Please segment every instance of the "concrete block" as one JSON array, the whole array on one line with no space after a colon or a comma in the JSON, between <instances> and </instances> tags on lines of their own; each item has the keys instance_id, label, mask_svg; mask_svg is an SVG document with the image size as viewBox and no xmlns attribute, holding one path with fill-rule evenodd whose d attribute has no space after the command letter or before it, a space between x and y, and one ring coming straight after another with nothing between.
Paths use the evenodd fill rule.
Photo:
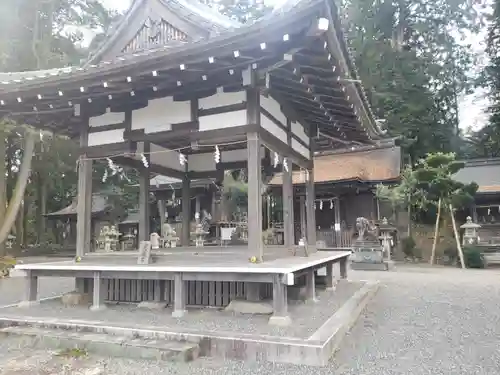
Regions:
<instances>
[{"instance_id":1,"label":"concrete block","mask_svg":"<svg viewBox=\"0 0 500 375\"><path fill-rule=\"evenodd\" d=\"M166 306L166 302L160 302L148 301L144 301L140 303L139 303L137 307L139 308L146 309L157 310L164 309Z\"/></svg>"},{"instance_id":2,"label":"concrete block","mask_svg":"<svg viewBox=\"0 0 500 375\"><path fill-rule=\"evenodd\" d=\"M265 315L269 315L273 313L273 309L272 304L267 302L261 301L256 302L244 300L232 300L229 305L225 309L225 311L228 311L243 314Z\"/></svg>"},{"instance_id":3,"label":"concrete block","mask_svg":"<svg viewBox=\"0 0 500 375\"><path fill-rule=\"evenodd\" d=\"M87 305L89 304L91 300L90 296L86 293L80 293L75 291L64 294L61 298L61 303L66 307L82 305Z\"/></svg>"}]
</instances>

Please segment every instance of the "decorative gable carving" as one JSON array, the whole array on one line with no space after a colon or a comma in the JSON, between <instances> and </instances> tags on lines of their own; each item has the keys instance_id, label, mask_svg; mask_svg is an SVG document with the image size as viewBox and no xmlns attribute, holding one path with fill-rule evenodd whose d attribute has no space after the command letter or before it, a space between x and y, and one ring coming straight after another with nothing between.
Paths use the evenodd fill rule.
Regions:
<instances>
[{"instance_id":1,"label":"decorative gable carving","mask_svg":"<svg viewBox=\"0 0 500 375\"><path fill-rule=\"evenodd\" d=\"M189 38L187 35L167 22L163 19L156 20L149 17L144 24L133 38L125 47L122 51L122 53L131 53L135 51L153 48L164 45L173 40L181 41L185 41Z\"/></svg>"}]
</instances>

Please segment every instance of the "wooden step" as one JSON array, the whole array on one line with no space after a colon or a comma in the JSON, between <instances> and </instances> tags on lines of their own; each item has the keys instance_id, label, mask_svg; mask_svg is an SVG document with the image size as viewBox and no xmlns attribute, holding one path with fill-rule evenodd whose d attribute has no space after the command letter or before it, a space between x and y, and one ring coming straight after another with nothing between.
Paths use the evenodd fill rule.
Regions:
<instances>
[{"instance_id":1,"label":"wooden step","mask_svg":"<svg viewBox=\"0 0 500 375\"><path fill-rule=\"evenodd\" d=\"M65 350L77 349L102 356L121 357L136 359L143 359L164 360L176 362L188 362L196 359L199 355L199 345L195 343L163 340L160 339L156 340L141 338L134 338L104 334L51 329L47 329L23 326L13 326L0 329L0 337L14 336L26 338L26 344L39 348Z\"/></svg>"}]
</instances>

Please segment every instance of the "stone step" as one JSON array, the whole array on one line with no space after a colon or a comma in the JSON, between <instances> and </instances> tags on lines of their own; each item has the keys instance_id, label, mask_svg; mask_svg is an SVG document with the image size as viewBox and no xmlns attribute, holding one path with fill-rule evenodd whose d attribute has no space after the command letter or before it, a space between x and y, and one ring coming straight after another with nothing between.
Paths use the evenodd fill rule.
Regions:
<instances>
[{"instance_id":1,"label":"stone step","mask_svg":"<svg viewBox=\"0 0 500 375\"><path fill-rule=\"evenodd\" d=\"M135 338L105 334L84 332L79 332L67 330L46 329L23 326L12 326L0 329L0 337L13 336L22 337L27 340L27 344L39 348L50 349L69 350L77 348L85 351L103 356L116 357L122 357L136 359L142 359L165 360L175 362L189 362L198 358L200 350L197 343L162 340L160 339L156 340L143 338Z\"/></svg>"},{"instance_id":2,"label":"stone step","mask_svg":"<svg viewBox=\"0 0 500 375\"><path fill-rule=\"evenodd\" d=\"M351 265L351 269L356 270L372 270L385 271L392 270L394 267L394 262L392 261L385 261L381 263L358 262L352 262Z\"/></svg>"}]
</instances>

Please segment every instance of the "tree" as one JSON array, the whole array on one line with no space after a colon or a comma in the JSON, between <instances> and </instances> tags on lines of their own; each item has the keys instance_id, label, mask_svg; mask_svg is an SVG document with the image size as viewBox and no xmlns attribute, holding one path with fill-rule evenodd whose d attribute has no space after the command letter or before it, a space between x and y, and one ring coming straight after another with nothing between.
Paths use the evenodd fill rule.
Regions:
<instances>
[{"instance_id":1,"label":"tree","mask_svg":"<svg viewBox=\"0 0 500 375\"><path fill-rule=\"evenodd\" d=\"M431 207L436 207L438 212L435 224L435 233L430 262L432 265L434 262L436 245L439 232L439 226L442 210L447 211L452 219L453 228L456 242L463 268L465 267L457 228L454 215L454 210L459 207L465 207L472 202L478 187L477 183L464 184L455 180L453 177L458 171L464 167L464 163L457 161L454 153L442 153L438 152L429 154L418 162L413 170L409 171L407 175L400 184L394 187L382 189L382 196L398 197L398 202L404 202L415 207L420 210L426 211Z\"/></svg>"},{"instance_id":2,"label":"tree","mask_svg":"<svg viewBox=\"0 0 500 375\"><path fill-rule=\"evenodd\" d=\"M201 0L201 2L213 8L222 14L236 21L243 23L249 23L254 22L269 12L271 8L265 5L264 0L251 1L253 0Z\"/></svg>"},{"instance_id":3,"label":"tree","mask_svg":"<svg viewBox=\"0 0 500 375\"><path fill-rule=\"evenodd\" d=\"M500 154L500 0L495 0L492 5L493 11L489 18L489 24L486 42L486 52L488 56L489 63L484 69L480 78L479 84L487 89L488 93L488 98L491 104L488 109L489 113L489 121L485 126L477 131L471 133L467 138L469 157L498 157Z\"/></svg>"},{"instance_id":4,"label":"tree","mask_svg":"<svg viewBox=\"0 0 500 375\"><path fill-rule=\"evenodd\" d=\"M81 42L82 36L81 27L89 29L104 29L107 22L105 9L99 1L83 0L3 0L0 5L0 71L16 71L45 69L79 64L87 53ZM3 118L1 123L0 132L0 159L5 160L0 165L0 217L9 219L4 222L10 224L12 215L19 218L18 232L26 233L25 227L28 222L37 224L39 237L44 233L43 214L48 210L56 210L68 203L68 196L75 192L76 180L75 168L76 164L75 144L66 139L45 134L43 141L34 143L36 156L31 177L24 155L28 155L32 134L20 128L19 124L7 123ZM6 217L5 212L9 198L11 202L8 206L7 212L10 216ZM17 204L20 194L22 203ZM4 239L0 238L0 248ZM35 219L31 216L36 211Z\"/></svg>"},{"instance_id":5,"label":"tree","mask_svg":"<svg viewBox=\"0 0 500 375\"><path fill-rule=\"evenodd\" d=\"M455 34L475 33L482 24L482 18L470 0L449 1L411 0L344 0L342 9L353 53L361 78L366 89L376 117L386 119L390 135L402 137L404 151L415 161L429 152L448 151L458 148L458 123L457 97L469 89L472 81L469 75L475 57L468 46L462 44Z\"/></svg>"}]
</instances>

